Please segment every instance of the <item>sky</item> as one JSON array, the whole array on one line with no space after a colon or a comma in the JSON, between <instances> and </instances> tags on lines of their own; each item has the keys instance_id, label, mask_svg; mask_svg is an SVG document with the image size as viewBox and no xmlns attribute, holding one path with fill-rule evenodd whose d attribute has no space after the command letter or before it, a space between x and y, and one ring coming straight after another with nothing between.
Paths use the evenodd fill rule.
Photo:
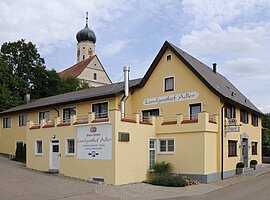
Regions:
<instances>
[{"instance_id":1,"label":"sky","mask_svg":"<svg viewBox=\"0 0 270 200\"><path fill-rule=\"evenodd\" d=\"M75 38L77 32L85 27L85 12L89 11L89 26L97 35L96 50L97 54L113 82L117 81L121 78L123 66L127 65L131 67L131 78L138 78L143 76L163 44L167 40L195 57L207 65L212 67L212 63L217 63L217 71L225 76L263 112L270 112L270 0L264 0L148 0L79 0L0 0L0 43L25 39L36 44L41 56L45 58L46 66L49 70L53 68L59 71L76 64L76 48L77 42Z\"/></svg>"}]
</instances>

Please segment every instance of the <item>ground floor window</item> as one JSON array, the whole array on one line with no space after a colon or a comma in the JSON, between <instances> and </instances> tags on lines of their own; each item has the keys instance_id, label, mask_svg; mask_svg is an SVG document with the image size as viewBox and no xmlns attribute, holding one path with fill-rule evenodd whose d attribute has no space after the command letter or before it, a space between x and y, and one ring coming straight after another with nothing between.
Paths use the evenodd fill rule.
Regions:
<instances>
[{"instance_id":1,"label":"ground floor window","mask_svg":"<svg viewBox=\"0 0 270 200\"><path fill-rule=\"evenodd\" d=\"M66 142L66 155L74 155L75 151L75 143L74 139L67 139Z\"/></svg>"},{"instance_id":2,"label":"ground floor window","mask_svg":"<svg viewBox=\"0 0 270 200\"><path fill-rule=\"evenodd\" d=\"M174 148L175 150L174 145L175 143L173 138L169 138L171 139L159 139L159 153L174 153Z\"/></svg>"},{"instance_id":3,"label":"ground floor window","mask_svg":"<svg viewBox=\"0 0 270 200\"><path fill-rule=\"evenodd\" d=\"M35 150L37 151L35 151L36 155L42 155L42 140L36 140L36 146Z\"/></svg>"},{"instance_id":4,"label":"ground floor window","mask_svg":"<svg viewBox=\"0 0 270 200\"><path fill-rule=\"evenodd\" d=\"M156 162L156 140L154 139L150 139L149 142L149 169L152 170L153 170L153 167Z\"/></svg>"},{"instance_id":5,"label":"ground floor window","mask_svg":"<svg viewBox=\"0 0 270 200\"><path fill-rule=\"evenodd\" d=\"M237 141L233 140L229 140L228 143L228 156L231 157L237 156Z\"/></svg>"},{"instance_id":6,"label":"ground floor window","mask_svg":"<svg viewBox=\"0 0 270 200\"><path fill-rule=\"evenodd\" d=\"M251 143L252 145L252 155L258 155L257 149L259 148L257 148L258 142L253 142Z\"/></svg>"}]
</instances>

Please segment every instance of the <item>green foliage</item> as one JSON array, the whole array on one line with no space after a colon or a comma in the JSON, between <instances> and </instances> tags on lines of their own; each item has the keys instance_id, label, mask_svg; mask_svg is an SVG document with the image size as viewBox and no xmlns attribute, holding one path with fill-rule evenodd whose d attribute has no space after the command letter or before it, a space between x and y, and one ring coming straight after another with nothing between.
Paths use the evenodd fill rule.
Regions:
<instances>
[{"instance_id":1,"label":"green foliage","mask_svg":"<svg viewBox=\"0 0 270 200\"><path fill-rule=\"evenodd\" d=\"M257 165L258 164L257 160L251 160L250 163L250 165Z\"/></svg>"},{"instance_id":2,"label":"green foliage","mask_svg":"<svg viewBox=\"0 0 270 200\"><path fill-rule=\"evenodd\" d=\"M177 176L175 176L167 174L161 174L163 175L158 175L154 176L152 180L151 179L151 184L156 185L164 186L181 187L187 186L187 181L181 177Z\"/></svg>"},{"instance_id":3,"label":"green foliage","mask_svg":"<svg viewBox=\"0 0 270 200\"><path fill-rule=\"evenodd\" d=\"M15 42L8 42L4 43L1 47L0 60L0 111L19 105L23 103L24 96L26 93L30 93L32 99L37 99L50 96L73 91L89 88L89 85L86 83L80 83L79 79L75 77L68 77L64 79L60 78L58 74L55 70L47 70L46 68L44 59L40 55L35 45L31 42L26 42L23 39Z\"/></svg>"},{"instance_id":4,"label":"green foliage","mask_svg":"<svg viewBox=\"0 0 270 200\"><path fill-rule=\"evenodd\" d=\"M262 118L262 128L263 126L262 133L262 144L265 145L269 145L269 141L270 129L270 113L266 113Z\"/></svg>"},{"instance_id":5,"label":"green foliage","mask_svg":"<svg viewBox=\"0 0 270 200\"><path fill-rule=\"evenodd\" d=\"M238 162L236 166L236 168L244 168L245 166L246 165L242 162Z\"/></svg>"},{"instance_id":6,"label":"green foliage","mask_svg":"<svg viewBox=\"0 0 270 200\"><path fill-rule=\"evenodd\" d=\"M158 162L154 164L153 169L155 174L167 174L171 172L173 168L171 163L163 161L162 162Z\"/></svg>"},{"instance_id":7,"label":"green foliage","mask_svg":"<svg viewBox=\"0 0 270 200\"><path fill-rule=\"evenodd\" d=\"M267 157L269 157L270 155L270 149L268 145L263 145L262 148L262 156Z\"/></svg>"}]
</instances>

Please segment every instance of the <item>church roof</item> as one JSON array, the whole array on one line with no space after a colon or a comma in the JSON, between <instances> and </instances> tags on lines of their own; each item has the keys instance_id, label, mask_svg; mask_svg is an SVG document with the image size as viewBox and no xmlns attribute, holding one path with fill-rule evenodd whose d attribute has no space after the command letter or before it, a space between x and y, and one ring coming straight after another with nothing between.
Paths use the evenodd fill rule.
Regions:
<instances>
[{"instance_id":1,"label":"church roof","mask_svg":"<svg viewBox=\"0 0 270 200\"><path fill-rule=\"evenodd\" d=\"M61 78L65 78L71 75L76 76L74 77L78 77L89 64L96 56L93 56L80 62L60 72L59 75Z\"/></svg>"}]
</instances>

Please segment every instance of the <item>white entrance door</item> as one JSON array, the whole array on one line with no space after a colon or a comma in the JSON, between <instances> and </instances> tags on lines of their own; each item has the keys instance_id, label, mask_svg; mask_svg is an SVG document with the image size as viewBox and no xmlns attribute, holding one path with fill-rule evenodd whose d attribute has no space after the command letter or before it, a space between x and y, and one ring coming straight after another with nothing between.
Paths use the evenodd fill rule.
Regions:
<instances>
[{"instance_id":1,"label":"white entrance door","mask_svg":"<svg viewBox=\"0 0 270 200\"><path fill-rule=\"evenodd\" d=\"M59 154L60 156L59 151L59 141L57 140L55 141L51 141L51 169L58 170L59 168Z\"/></svg>"}]
</instances>

